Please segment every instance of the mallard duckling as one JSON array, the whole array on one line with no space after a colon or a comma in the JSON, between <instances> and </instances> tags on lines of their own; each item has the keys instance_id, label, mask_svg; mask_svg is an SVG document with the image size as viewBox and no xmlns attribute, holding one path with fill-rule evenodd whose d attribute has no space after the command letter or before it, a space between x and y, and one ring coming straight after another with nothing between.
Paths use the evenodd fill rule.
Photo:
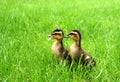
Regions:
<instances>
[{"instance_id":1,"label":"mallard duckling","mask_svg":"<svg viewBox=\"0 0 120 82\"><path fill-rule=\"evenodd\" d=\"M79 62L84 66L90 63L90 65L95 66L96 64L96 63L89 54L84 51L81 46L81 35L80 31L76 30L72 30L72 32L71 32L66 36L69 38L73 39L75 41L74 44L71 45L70 49L69 54L73 60L77 63L79 63Z\"/></svg>"},{"instance_id":2,"label":"mallard duckling","mask_svg":"<svg viewBox=\"0 0 120 82\"><path fill-rule=\"evenodd\" d=\"M61 29L57 29L53 31L52 34L49 35L49 40L53 39L57 40L53 43L52 48L52 53L57 56L58 60L65 60L67 58L70 64L71 60L70 56L68 56L68 52L67 49L65 49L62 41L64 37L64 34L62 30Z\"/></svg>"}]
</instances>

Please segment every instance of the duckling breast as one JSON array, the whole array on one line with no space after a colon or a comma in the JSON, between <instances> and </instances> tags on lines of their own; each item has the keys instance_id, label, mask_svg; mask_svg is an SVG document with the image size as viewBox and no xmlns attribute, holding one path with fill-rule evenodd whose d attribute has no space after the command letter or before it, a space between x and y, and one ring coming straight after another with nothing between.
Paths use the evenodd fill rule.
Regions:
<instances>
[{"instance_id":1,"label":"duckling breast","mask_svg":"<svg viewBox=\"0 0 120 82\"><path fill-rule=\"evenodd\" d=\"M61 57L64 51L64 48L62 44L58 42L55 42L52 46L52 53L59 56L60 55Z\"/></svg>"},{"instance_id":2,"label":"duckling breast","mask_svg":"<svg viewBox=\"0 0 120 82\"><path fill-rule=\"evenodd\" d=\"M79 47L77 47L73 45L70 47L69 55L73 57L73 58L77 56L79 56L80 52L79 54Z\"/></svg>"}]
</instances>

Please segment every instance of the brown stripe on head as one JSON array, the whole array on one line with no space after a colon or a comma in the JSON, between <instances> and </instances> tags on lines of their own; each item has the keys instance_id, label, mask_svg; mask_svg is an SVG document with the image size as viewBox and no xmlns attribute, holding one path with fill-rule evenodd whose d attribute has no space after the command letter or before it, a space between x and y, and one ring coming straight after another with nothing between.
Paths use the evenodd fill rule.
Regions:
<instances>
[{"instance_id":1,"label":"brown stripe on head","mask_svg":"<svg viewBox=\"0 0 120 82\"><path fill-rule=\"evenodd\" d=\"M80 39L82 38L81 35L80 31L78 30L72 30L72 32L78 34Z\"/></svg>"},{"instance_id":2,"label":"brown stripe on head","mask_svg":"<svg viewBox=\"0 0 120 82\"><path fill-rule=\"evenodd\" d=\"M63 30L59 29L55 29L53 32L53 33L62 34L64 37L64 33Z\"/></svg>"}]
</instances>

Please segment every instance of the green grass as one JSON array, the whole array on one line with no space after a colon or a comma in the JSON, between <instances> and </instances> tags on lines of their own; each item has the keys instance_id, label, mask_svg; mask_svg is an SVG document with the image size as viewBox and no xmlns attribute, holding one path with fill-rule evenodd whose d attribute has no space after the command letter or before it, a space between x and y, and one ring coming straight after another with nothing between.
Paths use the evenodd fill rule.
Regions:
<instances>
[{"instance_id":1,"label":"green grass","mask_svg":"<svg viewBox=\"0 0 120 82\"><path fill-rule=\"evenodd\" d=\"M120 82L120 0L58 0L19 0L0 0L0 82L85 82L90 80L92 82ZM82 34L82 47L97 61L97 65L91 72L86 75L86 72L81 70L80 66L75 70L71 73L67 66L60 64L58 64L56 58L52 56L51 50L51 46L54 41L48 41L47 35L51 33L55 28L59 28L64 30L65 34L68 34L71 30L76 29L80 30ZM68 50L73 41L69 39L64 39L64 45Z\"/></svg>"}]
</instances>

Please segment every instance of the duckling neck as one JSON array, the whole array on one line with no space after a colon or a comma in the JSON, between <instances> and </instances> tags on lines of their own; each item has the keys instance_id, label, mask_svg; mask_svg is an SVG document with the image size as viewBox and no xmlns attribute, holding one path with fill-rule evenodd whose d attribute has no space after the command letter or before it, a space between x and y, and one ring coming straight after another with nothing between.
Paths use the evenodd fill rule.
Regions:
<instances>
[{"instance_id":1,"label":"duckling neck","mask_svg":"<svg viewBox=\"0 0 120 82\"><path fill-rule=\"evenodd\" d=\"M57 45L58 44L61 44L63 47L63 43L62 40L56 40Z\"/></svg>"},{"instance_id":2,"label":"duckling neck","mask_svg":"<svg viewBox=\"0 0 120 82\"><path fill-rule=\"evenodd\" d=\"M54 44L56 45L60 45L62 48L63 44L62 39L58 39L60 40L56 40Z\"/></svg>"},{"instance_id":3,"label":"duckling neck","mask_svg":"<svg viewBox=\"0 0 120 82\"><path fill-rule=\"evenodd\" d=\"M62 40L56 40L52 46L52 53L54 54L61 55L61 49L64 49L63 45Z\"/></svg>"},{"instance_id":4,"label":"duckling neck","mask_svg":"<svg viewBox=\"0 0 120 82\"><path fill-rule=\"evenodd\" d=\"M81 47L81 41L79 40L77 41L75 41L75 45L79 47Z\"/></svg>"}]
</instances>

